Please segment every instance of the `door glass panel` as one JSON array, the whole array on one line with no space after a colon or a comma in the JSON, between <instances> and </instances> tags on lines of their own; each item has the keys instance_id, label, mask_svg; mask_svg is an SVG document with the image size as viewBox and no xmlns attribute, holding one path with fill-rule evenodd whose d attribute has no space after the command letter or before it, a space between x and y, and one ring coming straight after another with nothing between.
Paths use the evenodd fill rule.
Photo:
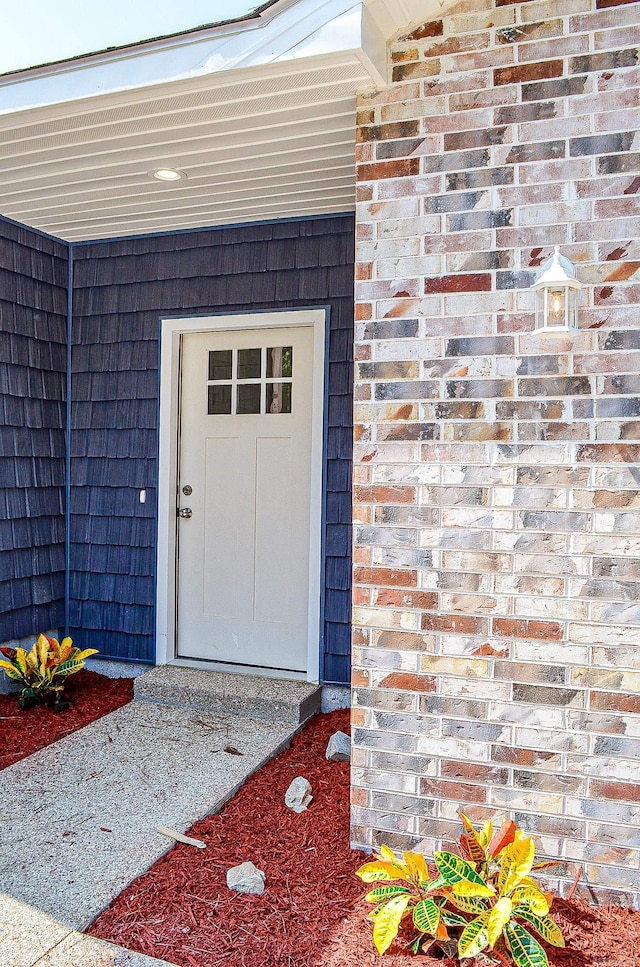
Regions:
<instances>
[{"instance_id":1,"label":"door glass panel","mask_svg":"<svg viewBox=\"0 0 640 967\"><path fill-rule=\"evenodd\" d=\"M230 380L232 376L232 350L224 350L220 351L209 351L209 381Z\"/></svg>"},{"instance_id":2,"label":"door glass panel","mask_svg":"<svg viewBox=\"0 0 640 967\"><path fill-rule=\"evenodd\" d=\"M238 352L237 377L239 380L250 379L260 379L262 374L262 349L240 349Z\"/></svg>"},{"instance_id":3,"label":"door glass panel","mask_svg":"<svg viewBox=\"0 0 640 967\"><path fill-rule=\"evenodd\" d=\"M267 349L267 378L279 378L292 376L292 347L276 347Z\"/></svg>"},{"instance_id":4,"label":"door glass panel","mask_svg":"<svg viewBox=\"0 0 640 967\"><path fill-rule=\"evenodd\" d=\"M267 413L272 413L276 414L285 413L291 413L291 383L270 383L266 385L267 395L267 400L266 409Z\"/></svg>"},{"instance_id":5,"label":"door glass panel","mask_svg":"<svg viewBox=\"0 0 640 967\"><path fill-rule=\"evenodd\" d=\"M231 414L231 385L214 385L208 387L208 415L225 414Z\"/></svg>"},{"instance_id":6,"label":"door glass panel","mask_svg":"<svg viewBox=\"0 0 640 967\"><path fill-rule=\"evenodd\" d=\"M261 411L261 384L252 384L238 385L237 390L237 401L236 414L259 414Z\"/></svg>"},{"instance_id":7,"label":"door glass panel","mask_svg":"<svg viewBox=\"0 0 640 967\"><path fill-rule=\"evenodd\" d=\"M292 401L292 374L293 352L292 346L262 348L210 351L208 358L208 414L252 414L269 413L276 414L291 413Z\"/></svg>"}]
</instances>

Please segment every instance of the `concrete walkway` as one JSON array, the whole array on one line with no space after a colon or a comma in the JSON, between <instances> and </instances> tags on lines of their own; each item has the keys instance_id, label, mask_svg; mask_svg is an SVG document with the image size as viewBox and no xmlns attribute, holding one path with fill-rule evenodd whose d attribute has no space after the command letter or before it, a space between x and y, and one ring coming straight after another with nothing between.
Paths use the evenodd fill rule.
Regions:
<instances>
[{"instance_id":1,"label":"concrete walkway","mask_svg":"<svg viewBox=\"0 0 640 967\"><path fill-rule=\"evenodd\" d=\"M315 687L296 683L271 683L265 688L258 680L229 683L232 677L181 669L155 669L135 682L139 699L2 771L0 790L0 895L0 931L0 967L89 967L115 964L136 967L158 962L96 947L95 961L78 945L95 943L80 934L135 877L145 872L173 843L156 830L160 825L184 833L195 821L219 809L254 770L288 744L303 718L314 712ZM264 702L264 695L275 687L279 701ZM21 937L27 953L21 954L15 937ZM40 915L26 913L22 903L34 908ZM8 922L5 906L15 919ZM225 682L222 697L217 682ZM12 944L18 952L12 960Z\"/></svg>"},{"instance_id":2,"label":"concrete walkway","mask_svg":"<svg viewBox=\"0 0 640 967\"><path fill-rule=\"evenodd\" d=\"M167 962L154 959L76 932L54 920L41 912L8 896L0 894L0 967L167 967Z\"/></svg>"}]
</instances>

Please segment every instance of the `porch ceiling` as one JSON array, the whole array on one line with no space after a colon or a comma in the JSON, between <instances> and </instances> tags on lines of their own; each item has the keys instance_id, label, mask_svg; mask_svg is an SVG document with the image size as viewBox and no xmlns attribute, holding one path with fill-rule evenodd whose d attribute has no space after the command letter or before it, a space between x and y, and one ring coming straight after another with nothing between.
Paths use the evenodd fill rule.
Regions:
<instances>
[{"instance_id":1,"label":"porch ceiling","mask_svg":"<svg viewBox=\"0 0 640 967\"><path fill-rule=\"evenodd\" d=\"M421 12L424 20L439 4L431 0L279 0L239 23L221 25L0 77L0 214L62 238L73 241L353 210L354 204L355 91L385 81L386 38ZM162 167L178 168L187 177L172 183L156 181L151 172Z\"/></svg>"}]
</instances>

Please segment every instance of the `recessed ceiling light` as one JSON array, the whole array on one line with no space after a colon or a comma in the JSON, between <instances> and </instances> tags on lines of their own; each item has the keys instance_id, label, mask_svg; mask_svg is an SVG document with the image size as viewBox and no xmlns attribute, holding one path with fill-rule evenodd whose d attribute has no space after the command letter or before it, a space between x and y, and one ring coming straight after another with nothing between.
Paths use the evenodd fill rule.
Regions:
<instances>
[{"instance_id":1,"label":"recessed ceiling light","mask_svg":"<svg viewBox=\"0 0 640 967\"><path fill-rule=\"evenodd\" d=\"M166 181L168 182L180 180L186 178L185 173L177 169L169 168L160 168L155 170L151 173L154 178L161 181Z\"/></svg>"}]
</instances>

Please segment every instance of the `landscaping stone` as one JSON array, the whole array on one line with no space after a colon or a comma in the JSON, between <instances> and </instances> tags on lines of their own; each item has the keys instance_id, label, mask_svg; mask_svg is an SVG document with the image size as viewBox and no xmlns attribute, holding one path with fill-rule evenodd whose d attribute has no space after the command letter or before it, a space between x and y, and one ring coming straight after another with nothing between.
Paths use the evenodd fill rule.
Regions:
<instances>
[{"instance_id":1,"label":"landscaping stone","mask_svg":"<svg viewBox=\"0 0 640 967\"><path fill-rule=\"evenodd\" d=\"M228 870L226 879L228 888L239 893L261 895L265 889L265 876L264 872L260 870L251 862L247 861Z\"/></svg>"},{"instance_id":2,"label":"landscaping stone","mask_svg":"<svg viewBox=\"0 0 640 967\"><path fill-rule=\"evenodd\" d=\"M341 761L350 761L351 755L351 741L349 736L342 731L338 731L331 736L328 743L325 755L327 760L336 762Z\"/></svg>"},{"instance_id":3,"label":"landscaping stone","mask_svg":"<svg viewBox=\"0 0 640 967\"><path fill-rule=\"evenodd\" d=\"M313 797L311 794L311 786L307 779L303 777L296 777L291 783L285 795L285 804L295 812L299 813L306 810Z\"/></svg>"}]
</instances>

